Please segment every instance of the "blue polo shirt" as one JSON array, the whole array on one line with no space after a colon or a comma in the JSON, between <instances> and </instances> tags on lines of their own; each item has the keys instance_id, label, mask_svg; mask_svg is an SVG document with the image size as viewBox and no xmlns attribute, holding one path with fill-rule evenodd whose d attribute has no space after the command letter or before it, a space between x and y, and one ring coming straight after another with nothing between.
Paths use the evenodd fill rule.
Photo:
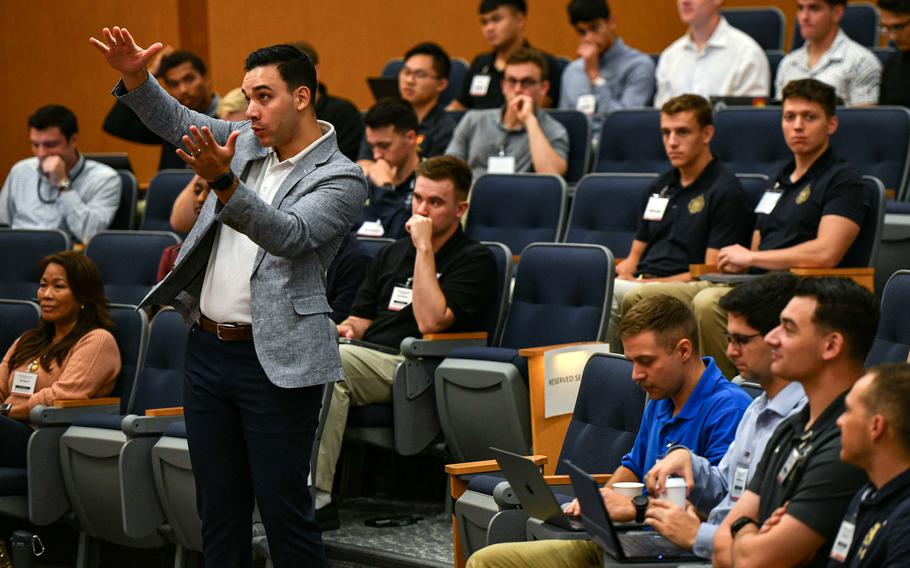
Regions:
<instances>
[{"instance_id":1,"label":"blue polo shirt","mask_svg":"<svg viewBox=\"0 0 910 568\"><path fill-rule=\"evenodd\" d=\"M684 445L694 453L704 457L713 465L717 465L725 454L730 444L734 440L737 427L745 410L752 400L745 391L725 378L711 357L704 357L706 368L698 383L683 407L677 415L673 417L674 407L672 399L650 400L645 409L640 429L631 451L623 457L621 465L630 469L640 481L660 457L664 456L668 447L678 444Z\"/></svg>"}]
</instances>

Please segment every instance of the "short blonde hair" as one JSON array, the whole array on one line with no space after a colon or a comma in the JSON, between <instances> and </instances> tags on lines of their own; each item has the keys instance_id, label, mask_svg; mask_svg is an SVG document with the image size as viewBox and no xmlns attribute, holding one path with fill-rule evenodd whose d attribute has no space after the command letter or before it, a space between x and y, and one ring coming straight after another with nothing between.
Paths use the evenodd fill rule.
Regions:
<instances>
[{"instance_id":1,"label":"short blonde hair","mask_svg":"<svg viewBox=\"0 0 910 568\"><path fill-rule=\"evenodd\" d=\"M217 113L219 117L223 117L231 113L238 112L244 112L246 109L248 104L245 96L242 91L242 89L238 87L230 91L223 97L222 97L218 106Z\"/></svg>"}]
</instances>

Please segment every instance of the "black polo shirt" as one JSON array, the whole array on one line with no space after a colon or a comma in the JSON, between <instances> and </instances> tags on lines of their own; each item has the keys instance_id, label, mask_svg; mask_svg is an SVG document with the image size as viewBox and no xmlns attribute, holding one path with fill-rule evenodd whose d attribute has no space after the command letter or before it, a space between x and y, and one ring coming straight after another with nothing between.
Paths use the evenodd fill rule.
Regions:
<instances>
[{"instance_id":1,"label":"black polo shirt","mask_svg":"<svg viewBox=\"0 0 910 568\"><path fill-rule=\"evenodd\" d=\"M356 230L365 221L380 221L384 229L384 237L399 239L407 236L405 225L412 214L411 209L411 201L416 180L416 174L412 173L407 179L392 189L375 185L368 177L368 194L367 201L361 213L360 220L353 225Z\"/></svg>"},{"instance_id":2,"label":"black polo shirt","mask_svg":"<svg viewBox=\"0 0 910 568\"><path fill-rule=\"evenodd\" d=\"M493 308L496 289L496 264L492 253L484 246L466 237L459 226L458 231L436 252L435 259L440 286L455 319L446 332L483 331L486 313ZM421 337L411 304L397 312L387 309L395 286L405 286L413 275L416 251L409 237L399 240L380 251L377 256L357 294L351 315L373 320L363 338L366 341L397 348L405 337Z\"/></svg>"},{"instance_id":3,"label":"black polo shirt","mask_svg":"<svg viewBox=\"0 0 910 568\"><path fill-rule=\"evenodd\" d=\"M884 66L881 80L879 105L898 105L910 107L910 52L903 52L899 51L891 54Z\"/></svg>"},{"instance_id":4,"label":"black polo shirt","mask_svg":"<svg viewBox=\"0 0 910 568\"><path fill-rule=\"evenodd\" d=\"M456 125L455 121L443 107L437 104L424 118L417 130L418 153L423 159L444 154L454 132ZM373 154L364 134L361 139L357 160L373 160Z\"/></svg>"},{"instance_id":5,"label":"black polo shirt","mask_svg":"<svg viewBox=\"0 0 910 568\"><path fill-rule=\"evenodd\" d=\"M770 214L758 214L756 224L761 236L759 250L776 250L791 247L816 238L821 219L824 215L838 215L851 220L861 227L871 207L866 198L861 173L844 160L835 156L829 147L812 165L801 179L791 183L790 177L795 167L795 161L791 161L776 178L773 188L782 190L783 194Z\"/></svg>"},{"instance_id":6,"label":"black polo shirt","mask_svg":"<svg viewBox=\"0 0 910 568\"><path fill-rule=\"evenodd\" d=\"M505 103L501 85L504 75L503 71L495 67L496 52L493 51L476 56L462 85L456 100L468 109L486 109L502 107ZM561 90L561 83L562 63L556 58L551 55L541 51L547 60L549 88L547 94L552 102L552 108L558 108L558 101ZM471 84L475 75L489 75L491 79L486 94L481 96L471 96L470 91ZM531 47L526 40L523 47Z\"/></svg>"},{"instance_id":7,"label":"black polo shirt","mask_svg":"<svg viewBox=\"0 0 910 568\"><path fill-rule=\"evenodd\" d=\"M791 515L825 538L825 543L808 566L817 567L827 566L829 553L841 521L853 495L867 480L866 474L860 469L840 461L841 437L836 421L844 409L845 391L822 412L810 429L805 429L811 413L808 404L801 411L782 422L766 445L766 449L747 489L760 496L759 522L763 523L778 508L788 501L787 514ZM805 457L797 461L789 475L781 482L779 477L794 449L800 449Z\"/></svg>"},{"instance_id":8,"label":"black polo shirt","mask_svg":"<svg viewBox=\"0 0 910 568\"><path fill-rule=\"evenodd\" d=\"M348 100L329 95L327 87L320 82L317 88L316 115L319 120L323 120L330 123L335 127L338 146L342 153L349 159L355 161L357 153L364 130L362 117L356 106Z\"/></svg>"},{"instance_id":9,"label":"black polo shirt","mask_svg":"<svg viewBox=\"0 0 910 568\"><path fill-rule=\"evenodd\" d=\"M681 186L679 171L674 169L658 177L642 194L641 214L635 238L648 244L637 266L637 274L665 277L689 271L689 264L704 263L706 248L720 248L733 244L749 245L753 217L748 200L737 177L717 160L712 159L697 179L687 187ZM649 221L642 219L650 195L663 193L670 199L662 221Z\"/></svg>"},{"instance_id":10,"label":"black polo shirt","mask_svg":"<svg viewBox=\"0 0 910 568\"><path fill-rule=\"evenodd\" d=\"M852 568L867 567L896 567L910 565L910 470L906 470L876 491L870 482L853 497L844 519L855 523L854 537L844 563L832 559L829 564L829 568L848 566Z\"/></svg>"}]
</instances>

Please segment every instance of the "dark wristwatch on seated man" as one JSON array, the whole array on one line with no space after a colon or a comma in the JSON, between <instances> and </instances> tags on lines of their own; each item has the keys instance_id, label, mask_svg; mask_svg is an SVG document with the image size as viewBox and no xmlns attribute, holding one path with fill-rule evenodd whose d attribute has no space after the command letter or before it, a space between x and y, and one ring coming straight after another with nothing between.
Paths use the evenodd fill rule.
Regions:
<instances>
[{"instance_id":1,"label":"dark wristwatch on seated man","mask_svg":"<svg viewBox=\"0 0 910 568\"><path fill-rule=\"evenodd\" d=\"M11 403L6 402L1 404L0 405L0 415L4 416L8 416L11 410Z\"/></svg>"},{"instance_id":2,"label":"dark wristwatch on seated man","mask_svg":"<svg viewBox=\"0 0 910 568\"><path fill-rule=\"evenodd\" d=\"M644 523L646 511L648 509L649 499L646 495L637 495L631 499L633 505L636 513L635 518L635 523Z\"/></svg>"},{"instance_id":3,"label":"dark wristwatch on seated man","mask_svg":"<svg viewBox=\"0 0 910 568\"><path fill-rule=\"evenodd\" d=\"M207 182L211 190L219 191L229 189L233 185L235 177L232 171L218 175L215 179Z\"/></svg>"}]
</instances>

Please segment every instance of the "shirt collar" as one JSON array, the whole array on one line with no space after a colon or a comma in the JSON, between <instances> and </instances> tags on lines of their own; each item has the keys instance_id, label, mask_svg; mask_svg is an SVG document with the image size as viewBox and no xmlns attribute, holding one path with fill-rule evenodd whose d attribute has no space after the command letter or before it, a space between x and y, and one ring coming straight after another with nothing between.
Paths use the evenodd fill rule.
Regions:
<instances>
[{"instance_id":1,"label":"shirt collar","mask_svg":"<svg viewBox=\"0 0 910 568\"><path fill-rule=\"evenodd\" d=\"M673 183L683 191L693 190L697 190L703 187L706 189L711 186L718 173L720 167L716 158L712 158L699 175L689 186L683 187L680 180L680 174L679 169L674 168L672 175Z\"/></svg>"},{"instance_id":2,"label":"shirt collar","mask_svg":"<svg viewBox=\"0 0 910 568\"><path fill-rule=\"evenodd\" d=\"M676 416L677 419L684 420L690 419L698 415L705 401L715 389L720 379L726 381L715 363L713 358L709 357L703 357L702 360L706 367L698 382L682 408ZM664 402L660 406L662 414L671 416L675 409L671 399L668 398L657 402Z\"/></svg>"},{"instance_id":3,"label":"shirt collar","mask_svg":"<svg viewBox=\"0 0 910 568\"><path fill-rule=\"evenodd\" d=\"M772 399L768 400L765 409L769 410L780 416L785 417L795 408L802 406L806 400L804 390L800 382L790 382L786 387L785 387ZM767 398L767 394L761 395Z\"/></svg>"},{"instance_id":4,"label":"shirt collar","mask_svg":"<svg viewBox=\"0 0 910 568\"><path fill-rule=\"evenodd\" d=\"M425 116L423 121L421 122L421 126L433 124L441 119L446 114L445 108L440 104L435 105L428 114Z\"/></svg>"},{"instance_id":5,"label":"shirt collar","mask_svg":"<svg viewBox=\"0 0 910 568\"><path fill-rule=\"evenodd\" d=\"M81 172L85 165L86 160L83 154L77 150L78 157L76 162L72 168L68 170L67 175L68 179L73 180L79 172Z\"/></svg>"},{"instance_id":6,"label":"shirt collar","mask_svg":"<svg viewBox=\"0 0 910 568\"><path fill-rule=\"evenodd\" d=\"M705 45L705 49L711 47L722 48L726 47L729 34L731 27L722 15L717 26ZM687 41L687 47L697 51L697 47L693 37L693 33L690 28L686 33L685 37Z\"/></svg>"},{"instance_id":7,"label":"shirt collar","mask_svg":"<svg viewBox=\"0 0 910 568\"><path fill-rule=\"evenodd\" d=\"M790 175L796 167L795 160L791 160L782 172L777 181L781 187L793 187L801 185L806 182L814 179L827 169L834 158L833 152L829 143L828 147L813 163L804 175L798 180L794 182L790 182Z\"/></svg>"},{"instance_id":8,"label":"shirt collar","mask_svg":"<svg viewBox=\"0 0 910 568\"><path fill-rule=\"evenodd\" d=\"M813 438L817 437L818 433L831 429L837 419L843 412L845 407L844 400L849 392L848 388L826 407L813 424L810 430L813 434ZM804 434L805 427L809 420L811 415L811 410L809 404L808 404L795 416L798 416L798 430L793 434L798 437Z\"/></svg>"},{"instance_id":9,"label":"shirt collar","mask_svg":"<svg viewBox=\"0 0 910 568\"><path fill-rule=\"evenodd\" d=\"M293 169L314 150L334 134L334 129L333 125L327 122L317 120L317 123L323 133L321 137L316 140L297 154L283 161L278 161L277 153L273 147L269 147L269 154L267 159L267 163L272 165L272 167L288 165Z\"/></svg>"},{"instance_id":10,"label":"shirt collar","mask_svg":"<svg viewBox=\"0 0 910 568\"><path fill-rule=\"evenodd\" d=\"M862 505L877 505L886 500L892 495L901 491L910 486L910 469L903 472L884 485L883 487L870 493L863 501Z\"/></svg>"},{"instance_id":11,"label":"shirt collar","mask_svg":"<svg viewBox=\"0 0 910 568\"><path fill-rule=\"evenodd\" d=\"M626 50L626 46L620 37L617 37L613 44L601 54L600 61L600 66L605 66L612 60L622 56L624 51Z\"/></svg>"},{"instance_id":12,"label":"shirt collar","mask_svg":"<svg viewBox=\"0 0 910 568\"><path fill-rule=\"evenodd\" d=\"M830 48L825 53L822 58L835 61L843 61L846 57L846 50L848 39L849 39L845 32L839 27L834 40Z\"/></svg>"}]
</instances>

